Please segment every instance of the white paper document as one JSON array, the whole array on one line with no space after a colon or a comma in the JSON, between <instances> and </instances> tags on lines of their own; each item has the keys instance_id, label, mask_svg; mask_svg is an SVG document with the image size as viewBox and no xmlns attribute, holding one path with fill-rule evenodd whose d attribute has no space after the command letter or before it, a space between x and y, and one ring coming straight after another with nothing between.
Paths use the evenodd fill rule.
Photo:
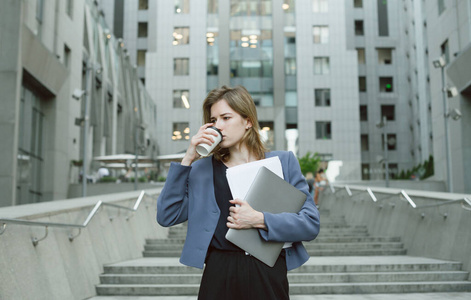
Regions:
<instances>
[{"instance_id":1,"label":"white paper document","mask_svg":"<svg viewBox=\"0 0 471 300\"><path fill-rule=\"evenodd\" d=\"M227 179L233 198L236 199L236 198L244 200L247 193L259 170L263 166L265 167L280 177L284 179L281 162L278 156L273 157L248 163L232 167L227 169L226 173Z\"/></svg>"}]
</instances>

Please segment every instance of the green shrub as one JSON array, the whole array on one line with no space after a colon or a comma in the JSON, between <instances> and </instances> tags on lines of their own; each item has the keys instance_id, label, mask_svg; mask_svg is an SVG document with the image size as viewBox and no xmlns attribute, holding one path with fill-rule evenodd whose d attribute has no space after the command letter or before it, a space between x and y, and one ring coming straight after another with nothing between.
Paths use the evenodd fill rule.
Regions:
<instances>
[{"instance_id":1,"label":"green shrub","mask_svg":"<svg viewBox=\"0 0 471 300\"><path fill-rule=\"evenodd\" d=\"M307 152L303 157L298 158L299 163L301 168L301 171L305 176L308 172L312 172L314 174L317 172L321 159L318 153L317 152L313 154L311 152Z\"/></svg>"},{"instance_id":2,"label":"green shrub","mask_svg":"<svg viewBox=\"0 0 471 300\"><path fill-rule=\"evenodd\" d=\"M106 176L107 177L103 177L98 181L101 183L114 183L118 180L117 179L116 177Z\"/></svg>"}]
</instances>

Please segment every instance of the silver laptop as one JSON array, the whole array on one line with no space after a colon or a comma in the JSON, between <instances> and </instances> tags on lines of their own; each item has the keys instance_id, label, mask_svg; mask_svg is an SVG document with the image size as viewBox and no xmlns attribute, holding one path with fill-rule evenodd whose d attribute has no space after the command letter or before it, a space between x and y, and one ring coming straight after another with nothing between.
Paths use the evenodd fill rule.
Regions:
<instances>
[{"instance_id":1,"label":"silver laptop","mask_svg":"<svg viewBox=\"0 0 471 300\"><path fill-rule=\"evenodd\" d=\"M265 167L261 167L256 176L246 196L245 200L256 210L261 212L280 213L285 212L296 213L300 211L305 201L307 196L296 188L269 170ZM229 229L226 235L226 239L269 266L273 267L281 251L284 244L283 242L268 242L262 239L259 233L258 229L245 229L241 230L233 229Z\"/></svg>"}]
</instances>

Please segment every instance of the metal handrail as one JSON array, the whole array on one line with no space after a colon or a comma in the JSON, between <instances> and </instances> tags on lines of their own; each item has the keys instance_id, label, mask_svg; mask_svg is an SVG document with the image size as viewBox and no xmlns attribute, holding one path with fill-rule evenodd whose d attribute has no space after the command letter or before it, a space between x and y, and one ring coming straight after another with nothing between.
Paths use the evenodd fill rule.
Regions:
<instances>
[{"instance_id":1,"label":"metal handrail","mask_svg":"<svg viewBox=\"0 0 471 300\"><path fill-rule=\"evenodd\" d=\"M86 228L90 221L96 214L98 210L101 206L108 206L133 212L137 211L145 195L152 196L143 190L141 192L132 208L127 207L111 203L102 202L101 200L96 203L92 210L91 210L83 224L60 223L33 221L18 219L0 218L0 223L3 225L0 231L0 235L5 232L7 223L13 224L33 226L45 226L45 235L41 238L32 237L32 242L34 246L37 246L39 242L45 239L48 235L48 227L74 228L78 228L79 232L75 235L69 234L69 241L72 242L75 238L79 236L82 228ZM127 216L125 220L129 220L134 214Z\"/></svg>"},{"instance_id":2,"label":"metal handrail","mask_svg":"<svg viewBox=\"0 0 471 300\"><path fill-rule=\"evenodd\" d=\"M399 194L395 192L394 193L390 192L389 194L393 194L392 196L398 195L402 198L406 199L412 208L417 209L427 208L434 207L449 205L459 203L461 203L461 206L463 209L471 211L471 200L465 197L461 199L452 200L436 204L432 204L417 206L416 204L407 193L405 190L400 190ZM361 192L367 192L367 193L373 201L373 202L377 202L378 200L370 187L366 187L366 189L356 188L355 189ZM338 188L344 188L349 196L351 197L354 195L351 191L350 186L346 185L334 185ZM332 193L336 192L332 185L331 189ZM469 208L465 206L468 204Z\"/></svg>"}]
</instances>

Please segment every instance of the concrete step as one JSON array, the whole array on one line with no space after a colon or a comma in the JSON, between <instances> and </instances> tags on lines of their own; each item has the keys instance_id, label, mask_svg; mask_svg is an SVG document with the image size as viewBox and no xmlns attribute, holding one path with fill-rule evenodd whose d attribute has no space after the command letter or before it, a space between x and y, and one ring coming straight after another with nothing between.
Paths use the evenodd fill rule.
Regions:
<instances>
[{"instance_id":1,"label":"concrete step","mask_svg":"<svg viewBox=\"0 0 471 300\"><path fill-rule=\"evenodd\" d=\"M468 272L460 271L432 271L430 272L362 272L340 273L290 273L288 276L290 284L299 283L342 283L351 282L355 283L364 282L390 282L439 281L462 281L467 280ZM199 284L201 280L201 274L104 274L100 276L100 284L193 284Z\"/></svg>"},{"instance_id":2,"label":"concrete step","mask_svg":"<svg viewBox=\"0 0 471 300\"><path fill-rule=\"evenodd\" d=\"M367 257L359 256L348 256L344 257L332 256L324 257L312 257L302 266L289 272L290 274L295 273L339 273L346 272L350 273L367 272L399 272L452 271L461 271L462 264L458 262L438 260L418 257L406 256L371 256ZM157 257L153 258L142 258L104 266L104 274L202 274L202 270L181 265L178 258L164 258Z\"/></svg>"},{"instance_id":3,"label":"concrete step","mask_svg":"<svg viewBox=\"0 0 471 300\"><path fill-rule=\"evenodd\" d=\"M341 243L332 242L328 243L304 243L306 249L318 250L331 249L403 249L403 243L399 243L395 242L391 243L385 242L363 242Z\"/></svg>"},{"instance_id":4,"label":"concrete step","mask_svg":"<svg viewBox=\"0 0 471 300\"><path fill-rule=\"evenodd\" d=\"M450 281L448 282L402 282L358 283L328 283L312 284L308 283L304 284L300 283L290 284L290 295L326 294L386 293L406 293L429 292L454 292L461 291L466 292L471 291L471 282L461 281ZM98 295L136 295L140 296L169 295L197 295L199 288L199 284L178 284L174 285L144 284L124 284L120 285L104 284L100 284L96 287Z\"/></svg>"},{"instance_id":5,"label":"concrete step","mask_svg":"<svg viewBox=\"0 0 471 300\"><path fill-rule=\"evenodd\" d=\"M402 249L404 244L397 242L361 242L343 243L327 242L325 243L305 243L305 248L309 250L337 249L352 249L350 248L359 249ZM161 244L159 245L155 244L150 245L144 245L144 251L181 251L184 244Z\"/></svg>"},{"instance_id":6,"label":"concrete step","mask_svg":"<svg viewBox=\"0 0 471 300\"><path fill-rule=\"evenodd\" d=\"M357 249L348 249L341 250L339 249L335 249L313 250L307 250L308 254L312 256L370 256L393 255L403 255L407 254L407 249Z\"/></svg>"},{"instance_id":7,"label":"concrete step","mask_svg":"<svg viewBox=\"0 0 471 300\"><path fill-rule=\"evenodd\" d=\"M335 237L321 236L315 239L314 241L310 242L302 242L306 245L313 243L327 243L338 242L342 243L357 242L399 242L402 240L398 237L383 237L361 236L339 236ZM179 239L147 239L145 244L149 246L154 245L169 245L178 244L183 245L185 238L181 238Z\"/></svg>"},{"instance_id":8,"label":"concrete step","mask_svg":"<svg viewBox=\"0 0 471 300\"><path fill-rule=\"evenodd\" d=\"M399 297L397 293L393 294L350 294L344 295L340 294L336 295L332 295L326 294L322 295L318 294L314 295L291 295L290 300L399 300L442 300L446 299L461 300L467 300L471 299L471 293L462 292L458 293L453 292L449 293L427 293L401 293ZM123 296L97 296L87 299L89 300L197 300L197 296Z\"/></svg>"},{"instance_id":9,"label":"concrete step","mask_svg":"<svg viewBox=\"0 0 471 300\"><path fill-rule=\"evenodd\" d=\"M313 249L306 248L307 252L312 256L368 256L372 255L376 256L381 255L405 255L408 251L405 249L358 249L353 246L343 249L338 248L336 249L319 249L311 248ZM143 257L180 257L181 253L181 250L156 250L152 251L143 251Z\"/></svg>"}]
</instances>

